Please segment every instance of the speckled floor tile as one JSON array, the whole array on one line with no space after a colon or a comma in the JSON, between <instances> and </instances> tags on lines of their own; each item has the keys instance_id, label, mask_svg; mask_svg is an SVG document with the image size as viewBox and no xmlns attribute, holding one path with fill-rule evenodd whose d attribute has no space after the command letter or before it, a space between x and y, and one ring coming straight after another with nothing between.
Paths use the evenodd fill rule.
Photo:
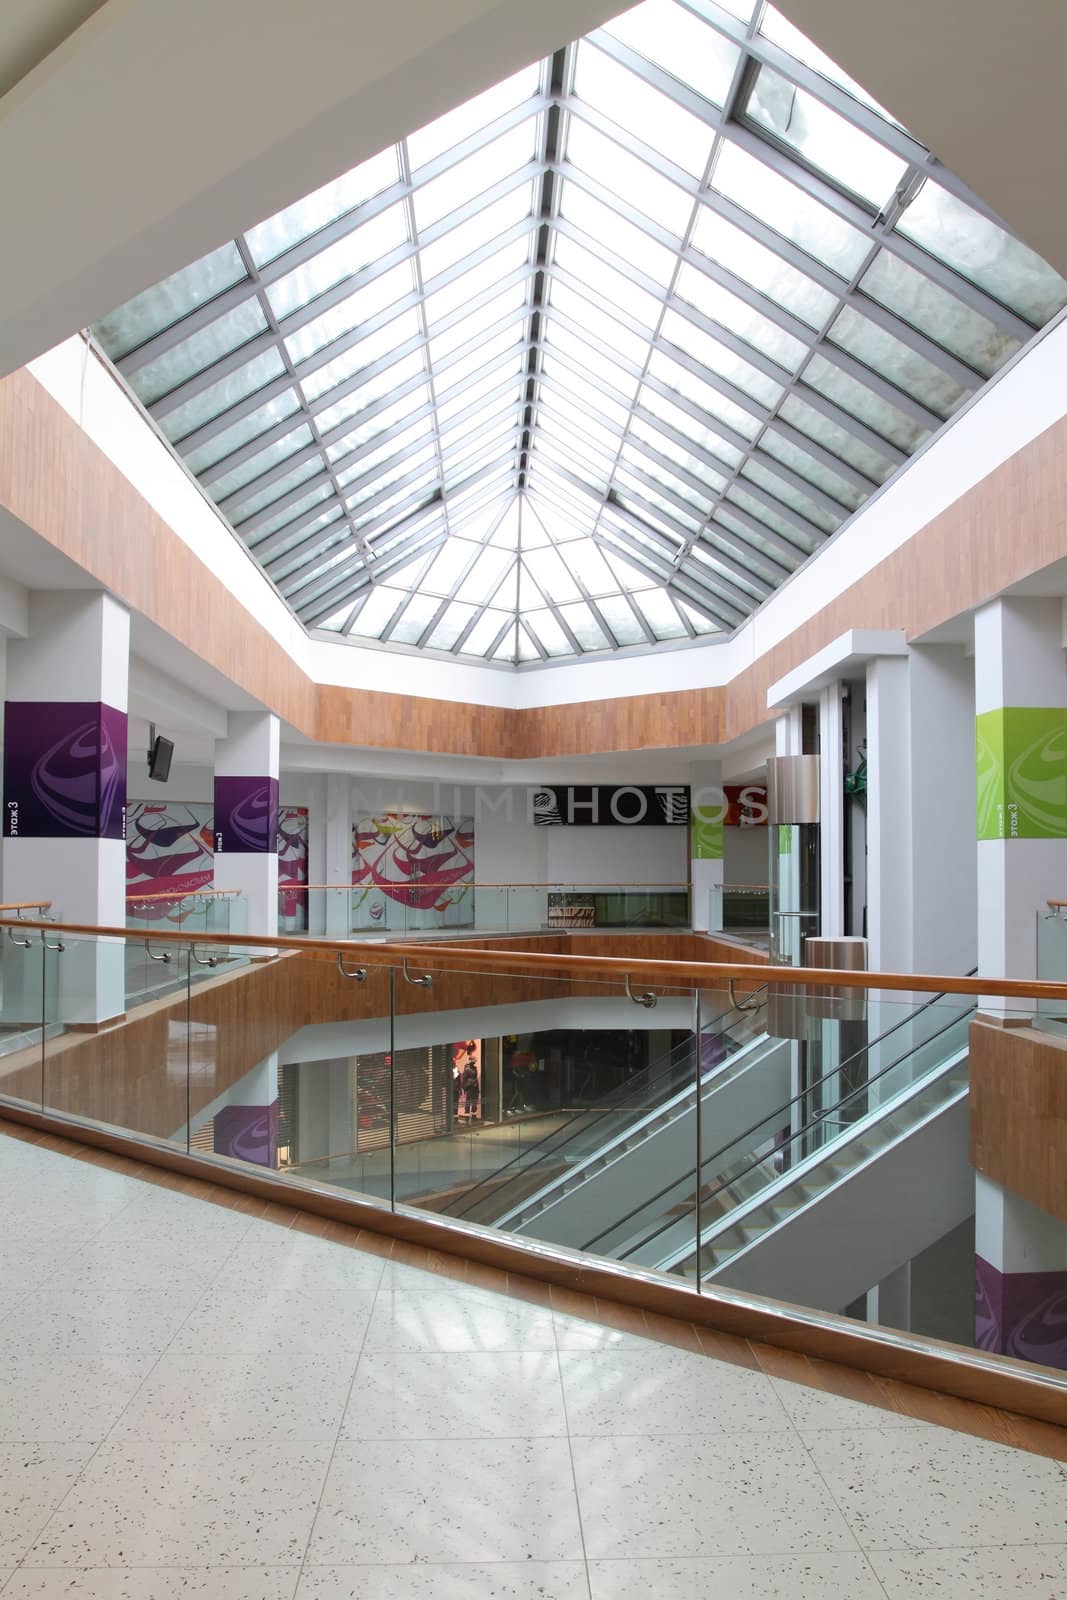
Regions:
<instances>
[{"instance_id":1,"label":"speckled floor tile","mask_svg":"<svg viewBox=\"0 0 1067 1600\"><path fill-rule=\"evenodd\" d=\"M660 1347L648 1351L627 1349L591 1353L563 1351L558 1353L571 1435L704 1435L722 1432L792 1431L790 1420L767 1376L668 1348Z\"/></svg>"},{"instance_id":2,"label":"speckled floor tile","mask_svg":"<svg viewBox=\"0 0 1067 1600\"><path fill-rule=\"evenodd\" d=\"M572 1438L571 1442L587 1556L595 1559L855 1551L858 1546L825 1486L819 1480L799 1439L791 1433L717 1434L704 1440L691 1437Z\"/></svg>"},{"instance_id":3,"label":"speckled floor tile","mask_svg":"<svg viewBox=\"0 0 1067 1600\"><path fill-rule=\"evenodd\" d=\"M75 1571L21 1567L5 1594L5 1600L84 1600L291 1600L300 1567L218 1567L209 1572L190 1568L94 1569Z\"/></svg>"},{"instance_id":4,"label":"speckled floor tile","mask_svg":"<svg viewBox=\"0 0 1067 1600\"><path fill-rule=\"evenodd\" d=\"M540 1437L566 1437L567 1430L556 1352L492 1352L455 1354L364 1354L360 1361L341 1432L341 1439Z\"/></svg>"},{"instance_id":5,"label":"speckled floor tile","mask_svg":"<svg viewBox=\"0 0 1067 1600\"><path fill-rule=\"evenodd\" d=\"M224 1259L210 1253L206 1257L193 1250L179 1254L158 1245L138 1247L131 1242L118 1246L106 1246L95 1240L43 1276L39 1286L54 1292L77 1294L109 1293L172 1294L194 1295L203 1291L218 1274Z\"/></svg>"},{"instance_id":6,"label":"speckled floor tile","mask_svg":"<svg viewBox=\"0 0 1067 1600\"><path fill-rule=\"evenodd\" d=\"M92 1444L50 1443L0 1443L0 1566L12 1565L22 1559L38 1534L74 1482L93 1449Z\"/></svg>"},{"instance_id":7,"label":"speckled floor tile","mask_svg":"<svg viewBox=\"0 0 1067 1600\"><path fill-rule=\"evenodd\" d=\"M39 1567L144 1567L289 1566L302 1561L331 1453L329 1445L251 1444L106 1444L102 1445L31 1549L25 1565Z\"/></svg>"},{"instance_id":8,"label":"speckled floor tile","mask_svg":"<svg viewBox=\"0 0 1067 1600\"><path fill-rule=\"evenodd\" d=\"M556 1313L554 1317L558 1349L563 1350L580 1351L627 1350L652 1352L664 1347L656 1342L616 1328L578 1318Z\"/></svg>"},{"instance_id":9,"label":"speckled floor tile","mask_svg":"<svg viewBox=\"0 0 1067 1600\"><path fill-rule=\"evenodd\" d=\"M151 1354L65 1356L61 1361L47 1352L40 1354L16 1353L5 1355L3 1367L4 1404L0 1405L0 1441L87 1442L102 1440L147 1375L154 1358Z\"/></svg>"},{"instance_id":10,"label":"speckled floor tile","mask_svg":"<svg viewBox=\"0 0 1067 1600\"><path fill-rule=\"evenodd\" d=\"M233 1354L289 1354L294 1358L313 1355L356 1356L361 1350L374 1303L374 1291L364 1290L326 1294L297 1292L290 1296L264 1298L233 1287L228 1283L212 1285L198 1300L170 1346L170 1354L209 1355L224 1351Z\"/></svg>"},{"instance_id":11,"label":"speckled floor tile","mask_svg":"<svg viewBox=\"0 0 1067 1600\"><path fill-rule=\"evenodd\" d=\"M772 1382L781 1402L798 1428L807 1430L832 1429L853 1430L868 1428L927 1427L926 1423L918 1419L873 1405L869 1405L782 1379L772 1377Z\"/></svg>"},{"instance_id":12,"label":"speckled floor tile","mask_svg":"<svg viewBox=\"0 0 1067 1600\"><path fill-rule=\"evenodd\" d=\"M277 1230L280 1239L272 1243L252 1243L246 1237L226 1269L226 1284L235 1292L244 1292L279 1300L289 1296L307 1293L324 1294L349 1291L372 1292L378 1288L383 1266L381 1259L345 1246Z\"/></svg>"},{"instance_id":13,"label":"speckled floor tile","mask_svg":"<svg viewBox=\"0 0 1067 1600\"><path fill-rule=\"evenodd\" d=\"M40 1356L79 1358L99 1354L157 1354L165 1348L189 1314L196 1297L155 1293L150 1295L115 1292L80 1294L42 1289L23 1298L16 1318L0 1320L0 1352L5 1356L27 1349Z\"/></svg>"},{"instance_id":14,"label":"speckled floor tile","mask_svg":"<svg viewBox=\"0 0 1067 1600\"><path fill-rule=\"evenodd\" d=\"M249 1441L331 1442L336 1439L356 1364L355 1356L318 1356L309 1364L294 1363L289 1356L187 1356L164 1353L113 1428L110 1438L116 1441L234 1442Z\"/></svg>"},{"instance_id":15,"label":"speckled floor tile","mask_svg":"<svg viewBox=\"0 0 1067 1600\"><path fill-rule=\"evenodd\" d=\"M568 1443L557 1439L352 1442L337 1445L307 1556L310 1566L337 1566L367 1564L578 1560L583 1555Z\"/></svg>"},{"instance_id":16,"label":"speckled floor tile","mask_svg":"<svg viewBox=\"0 0 1067 1600\"><path fill-rule=\"evenodd\" d=\"M445 1287L430 1292L382 1291L378 1296L367 1333L365 1350L398 1352L500 1350L554 1350L555 1336L551 1314L537 1307L504 1299L484 1299L451 1295Z\"/></svg>"},{"instance_id":17,"label":"speckled floor tile","mask_svg":"<svg viewBox=\"0 0 1067 1600\"><path fill-rule=\"evenodd\" d=\"M935 1427L917 1429L806 1432L802 1435L817 1467L863 1547L870 1550L1050 1543L1067 1541L1067 1465Z\"/></svg>"},{"instance_id":18,"label":"speckled floor tile","mask_svg":"<svg viewBox=\"0 0 1067 1600\"><path fill-rule=\"evenodd\" d=\"M502 1562L488 1565L444 1564L392 1567L305 1567L297 1591L296 1600L589 1600L584 1562L525 1562L521 1564Z\"/></svg>"},{"instance_id":19,"label":"speckled floor tile","mask_svg":"<svg viewBox=\"0 0 1067 1600\"><path fill-rule=\"evenodd\" d=\"M1063 1545L1013 1546L971 1550L949 1549L922 1553L876 1552L871 1555L871 1565L881 1581L888 1600L1008 1600L1062 1600L1067 1591L1067 1544Z\"/></svg>"},{"instance_id":20,"label":"speckled floor tile","mask_svg":"<svg viewBox=\"0 0 1067 1600\"><path fill-rule=\"evenodd\" d=\"M859 1552L776 1556L739 1556L714 1559L676 1559L589 1562L591 1600L885 1600L884 1593L865 1556Z\"/></svg>"}]
</instances>

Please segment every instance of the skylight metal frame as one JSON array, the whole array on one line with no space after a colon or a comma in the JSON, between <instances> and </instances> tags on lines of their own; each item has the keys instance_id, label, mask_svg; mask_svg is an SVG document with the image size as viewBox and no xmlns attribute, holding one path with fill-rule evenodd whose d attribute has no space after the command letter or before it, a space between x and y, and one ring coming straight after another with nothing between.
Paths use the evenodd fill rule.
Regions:
<instances>
[{"instance_id":1,"label":"skylight metal frame","mask_svg":"<svg viewBox=\"0 0 1067 1600\"><path fill-rule=\"evenodd\" d=\"M214 494L216 505L304 625L355 638L371 591L395 578L397 601L375 638L388 645L446 542L464 540L454 579L419 628L415 646L426 650L452 605L475 606L446 653L458 658L514 574L514 601L480 659L497 660L513 627L512 661L556 658L519 610L520 574L575 656L633 647L612 630L601 602L567 558L572 533L599 551L647 646L659 638L628 588L627 571L667 593L686 639L735 628L987 380L987 373L864 292L863 278L883 253L957 301L959 309L1019 346L1038 326L896 229L899 220L928 179L1001 230L1004 223L907 131L760 32L765 0L743 21L708 0L671 0L737 50L721 107L605 27L542 63L537 89L415 167L406 140L396 148L396 180L262 262L243 234L234 243L246 276L128 350L112 346L117 372L136 389L150 367L244 306L255 306L263 329L152 397L145 410L189 464L225 434L281 398L291 409L198 470L207 494L265 455L255 476ZM880 207L829 176L747 111L760 72L769 70L904 165ZM866 248L848 268L819 259L714 186L719 155L731 144L861 236ZM699 120L711 138L702 174L682 166L575 90L578 52L595 52ZM828 296L818 327L692 240L708 213ZM567 155L572 124L586 126L690 208L680 236ZM270 289L384 217L403 221L402 240L281 315ZM420 193L528 125L531 157L419 227ZM560 603L537 582L522 550L522 503L556 549L604 645L582 645ZM666 286L560 210L565 195L586 196L674 259ZM406 266L410 287L298 359L285 342ZM526 187L530 214L512 218L427 279L423 254ZM684 297L682 270L733 297L773 333L775 354ZM282 363L275 375L180 434L172 419L260 357ZM912 391L831 337L846 312L899 348ZM655 309L654 327L555 259L557 240L579 248ZM485 550L503 537L508 505L519 498L512 560L480 600L458 599ZM511 265L439 316L427 306L497 258ZM840 385L861 384L863 417L809 379L816 358ZM665 332L668 318L723 353L720 372ZM305 383L349 355L354 361L324 392L308 394ZM782 413L799 400L820 420L810 434ZM554 303L555 291L580 295L591 321ZM901 444L872 422L887 406L900 425ZM688 394L662 376L660 361L696 387ZM471 332L442 352L440 342L469 321ZM376 431L374 425L410 398L411 407ZM403 362L412 371L381 387Z\"/></svg>"}]
</instances>

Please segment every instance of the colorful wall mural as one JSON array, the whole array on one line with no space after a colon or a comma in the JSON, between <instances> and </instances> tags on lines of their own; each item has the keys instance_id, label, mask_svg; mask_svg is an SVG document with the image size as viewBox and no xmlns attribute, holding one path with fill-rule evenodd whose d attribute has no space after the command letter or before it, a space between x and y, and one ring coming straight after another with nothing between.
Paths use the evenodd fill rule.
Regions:
<instances>
[{"instance_id":1,"label":"colorful wall mural","mask_svg":"<svg viewBox=\"0 0 1067 1600\"><path fill-rule=\"evenodd\" d=\"M214 822L212 805L204 803L130 801L126 808L126 899L138 921L177 925L187 921L194 903L187 898L199 890L214 886ZM302 931L307 921L306 895L299 891L308 883L308 813L306 808L280 807L277 842L279 865L279 918L286 931ZM156 901L148 896L168 896Z\"/></svg>"},{"instance_id":2,"label":"colorful wall mural","mask_svg":"<svg viewBox=\"0 0 1067 1600\"><path fill-rule=\"evenodd\" d=\"M474 925L474 818L391 812L357 819L353 827L352 876L353 892L352 929L380 928L399 929Z\"/></svg>"}]
</instances>

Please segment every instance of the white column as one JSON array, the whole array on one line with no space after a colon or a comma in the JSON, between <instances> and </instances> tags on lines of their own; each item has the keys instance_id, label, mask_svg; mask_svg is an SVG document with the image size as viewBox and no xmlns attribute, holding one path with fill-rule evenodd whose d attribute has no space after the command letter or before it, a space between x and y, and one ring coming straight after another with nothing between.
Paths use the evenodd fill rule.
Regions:
<instances>
[{"instance_id":1,"label":"white column","mask_svg":"<svg viewBox=\"0 0 1067 1600\"><path fill-rule=\"evenodd\" d=\"M29 637L11 641L8 651L4 751L4 889L8 901L51 899L52 914L68 922L125 927L125 827L129 650L129 612L109 596L101 593L51 591L32 594ZM125 947L71 939L56 968L58 1020L92 1024L125 1013ZM27 967L25 1000L32 1010L39 983ZM5 1008L11 1011L13 967L5 973Z\"/></svg>"},{"instance_id":2,"label":"white column","mask_svg":"<svg viewBox=\"0 0 1067 1600\"><path fill-rule=\"evenodd\" d=\"M867 884L869 959L872 970L941 972L959 976L975 968L976 871L970 845L974 807L973 732L973 667L960 646L938 645L911 648L907 656L871 660L867 670Z\"/></svg>"},{"instance_id":3,"label":"white column","mask_svg":"<svg viewBox=\"0 0 1067 1600\"><path fill-rule=\"evenodd\" d=\"M329 773L326 782L326 842L324 883L343 887L332 888L325 896L325 932L328 937L347 938L351 932L352 835L352 783L348 775Z\"/></svg>"},{"instance_id":4,"label":"white column","mask_svg":"<svg viewBox=\"0 0 1067 1600\"><path fill-rule=\"evenodd\" d=\"M1048 897L1062 897L1067 878L1067 689L1059 599L997 599L975 615L975 668L978 764L978 962L982 975L1033 978L1037 971L1037 918Z\"/></svg>"},{"instance_id":5,"label":"white column","mask_svg":"<svg viewBox=\"0 0 1067 1600\"><path fill-rule=\"evenodd\" d=\"M236 890L243 896L246 916L245 932L269 937L277 933L278 897L277 826L278 814L280 733L278 717L268 712L230 713L228 739L216 742L214 800L215 858L215 888Z\"/></svg>"},{"instance_id":6,"label":"white column","mask_svg":"<svg viewBox=\"0 0 1067 1600\"><path fill-rule=\"evenodd\" d=\"M820 766L820 931L823 937L839 937L844 934L844 829L843 704L840 684L834 681L819 692Z\"/></svg>"},{"instance_id":7,"label":"white column","mask_svg":"<svg viewBox=\"0 0 1067 1600\"><path fill-rule=\"evenodd\" d=\"M978 963L982 976L1037 977L1037 927L1048 897L1061 897L1067 874L1067 685L1060 599L1004 598L983 607L975 616L975 682L976 686ZM1067 1340L1061 1311L1067 1297L1067 1230L1061 1222L984 1177L976 1177L976 1293L975 1338L979 1347L1067 1369ZM1004 1001L991 993L988 1010L1004 1010ZM1013 1001L1014 1011L1032 1010L1025 1001Z\"/></svg>"},{"instance_id":8,"label":"white column","mask_svg":"<svg viewBox=\"0 0 1067 1600\"><path fill-rule=\"evenodd\" d=\"M724 833L725 799L721 784L721 768L718 762L694 763L691 775L690 869L691 875L691 920L694 931L722 931L722 886L724 879Z\"/></svg>"}]
</instances>

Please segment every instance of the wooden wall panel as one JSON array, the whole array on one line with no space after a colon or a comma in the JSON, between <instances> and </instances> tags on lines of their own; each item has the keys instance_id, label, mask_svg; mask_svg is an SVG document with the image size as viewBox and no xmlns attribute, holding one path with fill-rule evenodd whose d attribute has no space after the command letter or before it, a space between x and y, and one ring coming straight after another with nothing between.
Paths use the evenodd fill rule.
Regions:
<instances>
[{"instance_id":1,"label":"wooden wall panel","mask_svg":"<svg viewBox=\"0 0 1067 1600\"><path fill-rule=\"evenodd\" d=\"M970 1027L970 1157L976 1170L1050 1214L1067 1223L1067 1073L1067 1038L1027 1028L1004 1028L977 1020Z\"/></svg>"},{"instance_id":2,"label":"wooden wall panel","mask_svg":"<svg viewBox=\"0 0 1067 1600\"><path fill-rule=\"evenodd\" d=\"M849 628L902 628L914 639L1067 555L1067 418L1053 425L934 519L909 542L796 628L793 633L723 688L692 689L514 711L382 692L315 685L174 534L26 370L0 381L0 504L115 594L304 734L324 742L389 749L529 759L725 742L767 721L767 687Z\"/></svg>"}]
</instances>

